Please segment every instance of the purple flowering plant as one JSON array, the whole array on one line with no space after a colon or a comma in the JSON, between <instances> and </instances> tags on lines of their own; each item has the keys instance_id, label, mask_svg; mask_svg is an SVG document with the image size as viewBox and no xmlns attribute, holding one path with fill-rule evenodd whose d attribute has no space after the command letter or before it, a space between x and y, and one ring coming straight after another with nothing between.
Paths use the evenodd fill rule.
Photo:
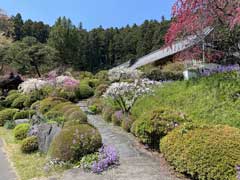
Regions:
<instances>
[{"instance_id":1,"label":"purple flowering plant","mask_svg":"<svg viewBox=\"0 0 240 180\"><path fill-rule=\"evenodd\" d=\"M106 170L111 166L118 165L119 163L119 157L116 148L112 146L104 146L99 150L99 154L98 161L95 161L92 166L92 170L93 172L98 174Z\"/></svg>"},{"instance_id":2,"label":"purple flowering plant","mask_svg":"<svg viewBox=\"0 0 240 180\"><path fill-rule=\"evenodd\" d=\"M237 65L232 65L224 66L218 65L220 66L210 69L204 69L200 71L200 75L203 76L209 76L213 74L220 73L231 72L236 71L240 72L240 67L237 63Z\"/></svg>"}]
</instances>

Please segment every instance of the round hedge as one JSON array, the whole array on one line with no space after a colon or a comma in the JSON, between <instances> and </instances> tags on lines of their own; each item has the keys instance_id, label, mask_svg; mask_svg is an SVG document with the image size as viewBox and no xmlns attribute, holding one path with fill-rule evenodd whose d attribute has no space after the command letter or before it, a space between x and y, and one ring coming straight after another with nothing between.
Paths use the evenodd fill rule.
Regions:
<instances>
[{"instance_id":1,"label":"round hedge","mask_svg":"<svg viewBox=\"0 0 240 180\"><path fill-rule=\"evenodd\" d=\"M40 100L39 107L39 111L44 114L48 112L51 108L60 103L65 102L66 102L66 99L65 99L58 97L49 97L45 99L41 101Z\"/></svg>"},{"instance_id":2,"label":"round hedge","mask_svg":"<svg viewBox=\"0 0 240 180\"><path fill-rule=\"evenodd\" d=\"M16 112L17 114L18 110L19 109L5 109L1 111L0 112L0 126L3 126L7 120L12 120Z\"/></svg>"},{"instance_id":3,"label":"round hedge","mask_svg":"<svg viewBox=\"0 0 240 180\"><path fill-rule=\"evenodd\" d=\"M22 111L16 112L14 116L13 117L14 120L20 119L31 118L35 113L36 115L36 111L34 110L24 110Z\"/></svg>"},{"instance_id":4,"label":"round hedge","mask_svg":"<svg viewBox=\"0 0 240 180\"><path fill-rule=\"evenodd\" d=\"M5 101L6 103L6 105L11 106L11 105L15 99L19 97L21 94L17 92L14 92L10 94L6 97Z\"/></svg>"},{"instance_id":5,"label":"round hedge","mask_svg":"<svg viewBox=\"0 0 240 180\"><path fill-rule=\"evenodd\" d=\"M98 130L91 126L87 124L82 124L80 125L68 126L64 127L62 131L56 136L51 145L50 149L49 154L52 159L55 159L63 161L69 161L74 162L78 161L85 155L95 152L101 147L102 143L101 135L99 134Z\"/></svg>"},{"instance_id":6,"label":"round hedge","mask_svg":"<svg viewBox=\"0 0 240 180\"><path fill-rule=\"evenodd\" d=\"M21 146L21 151L24 153L30 153L34 152L38 150L38 138L36 136L32 136L30 137L29 137L23 140Z\"/></svg>"},{"instance_id":7,"label":"round hedge","mask_svg":"<svg viewBox=\"0 0 240 180\"><path fill-rule=\"evenodd\" d=\"M240 164L240 130L232 127L219 125L217 126L199 126L187 124L188 125L183 125L171 132L161 140L160 148L166 159L175 167L178 172L184 173L190 176L194 179L207 180L227 180L236 179L236 166Z\"/></svg>"},{"instance_id":8,"label":"round hedge","mask_svg":"<svg viewBox=\"0 0 240 180\"><path fill-rule=\"evenodd\" d=\"M21 109L25 106L24 105L25 100L29 97L26 95L21 95L23 94L19 95L16 99L15 98L11 105L12 108L17 108Z\"/></svg>"},{"instance_id":9,"label":"round hedge","mask_svg":"<svg viewBox=\"0 0 240 180\"><path fill-rule=\"evenodd\" d=\"M131 130L134 135L137 136L142 143L147 144L152 148L159 150L159 143L161 138L165 136L169 132L179 125L184 122L188 122L189 121L184 114L176 112L172 110L165 108L157 108L151 111L152 112L145 113L138 119L134 122L133 127Z\"/></svg>"},{"instance_id":10,"label":"round hedge","mask_svg":"<svg viewBox=\"0 0 240 180\"><path fill-rule=\"evenodd\" d=\"M94 95L94 91L93 90L89 85L85 83L81 83L78 90L76 92L77 97L80 99L85 99L90 97Z\"/></svg>"},{"instance_id":11,"label":"round hedge","mask_svg":"<svg viewBox=\"0 0 240 180\"><path fill-rule=\"evenodd\" d=\"M18 140L22 140L26 138L29 130L30 128L30 124L24 123L25 124L20 124L15 127L14 130L14 137Z\"/></svg>"}]
</instances>

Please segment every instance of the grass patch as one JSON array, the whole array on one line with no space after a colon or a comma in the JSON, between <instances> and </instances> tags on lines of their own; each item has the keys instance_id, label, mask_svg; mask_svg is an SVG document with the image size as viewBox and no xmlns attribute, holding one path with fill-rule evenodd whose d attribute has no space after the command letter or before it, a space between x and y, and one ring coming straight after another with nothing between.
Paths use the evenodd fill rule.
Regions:
<instances>
[{"instance_id":1,"label":"grass patch","mask_svg":"<svg viewBox=\"0 0 240 180\"><path fill-rule=\"evenodd\" d=\"M41 177L45 177L57 174L57 173L64 172L62 171L66 168L57 168L51 169L47 174L44 170L44 167L47 161L47 159L45 154L37 153L27 154L23 154L20 149L20 145L21 141L17 141L15 140L13 135L13 131L9 130L4 129L6 128L0 127L0 137L4 139L6 143L6 150L8 153L10 159L14 166L16 170L18 175L20 176L21 180L28 180L34 178Z\"/></svg>"},{"instance_id":2,"label":"grass patch","mask_svg":"<svg viewBox=\"0 0 240 180\"><path fill-rule=\"evenodd\" d=\"M225 124L236 127L240 128L240 77L238 73L229 73L225 74L219 74L194 80L186 81L180 81L167 84L160 88L156 89L155 94L153 95L146 96L138 100L132 110L132 113L135 118L139 118L143 113L148 113L156 107L167 107L184 113L188 115L193 121L198 122L213 124Z\"/></svg>"}]
</instances>

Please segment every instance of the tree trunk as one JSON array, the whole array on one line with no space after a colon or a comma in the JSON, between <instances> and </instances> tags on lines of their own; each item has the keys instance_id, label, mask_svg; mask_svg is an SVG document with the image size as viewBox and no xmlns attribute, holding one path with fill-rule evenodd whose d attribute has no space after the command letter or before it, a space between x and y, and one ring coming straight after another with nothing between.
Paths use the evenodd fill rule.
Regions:
<instances>
[{"instance_id":1,"label":"tree trunk","mask_svg":"<svg viewBox=\"0 0 240 180\"><path fill-rule=\"evenodd\" d=\"M41 75L39 69L37 65L33 65L35 66L35 69L39 77L41 77Z\"/></svg>"}]
</instances>

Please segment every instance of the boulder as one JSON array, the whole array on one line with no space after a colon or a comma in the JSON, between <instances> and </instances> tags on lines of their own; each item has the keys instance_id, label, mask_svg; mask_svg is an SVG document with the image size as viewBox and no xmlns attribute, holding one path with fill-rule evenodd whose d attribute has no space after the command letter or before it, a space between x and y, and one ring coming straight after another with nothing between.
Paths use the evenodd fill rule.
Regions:
<instances>
[{"instance_id":1,"label":"boulder","mask_svg":"<svg viewBox=\"0 0 240 180\"><path fill-rule=\"evenodd\" d=\"M36 134L38 138L39 150L40 152L47 153L47 152L52 141L56 135L58 135L61 130L61 128L56 124L49 124L45 123L37 126L37 132Z\"/></svg>"},{"instance_id":2,"label":"boulder","mask_svg":"<svg viewBox=\"0 0 240 180\"><path fill-rule=\"evenodd\" d=\"M27 123L31 122L30 121L29 119L18 119L14 121L16 125Z\"/></svg>"}]
</instances>

